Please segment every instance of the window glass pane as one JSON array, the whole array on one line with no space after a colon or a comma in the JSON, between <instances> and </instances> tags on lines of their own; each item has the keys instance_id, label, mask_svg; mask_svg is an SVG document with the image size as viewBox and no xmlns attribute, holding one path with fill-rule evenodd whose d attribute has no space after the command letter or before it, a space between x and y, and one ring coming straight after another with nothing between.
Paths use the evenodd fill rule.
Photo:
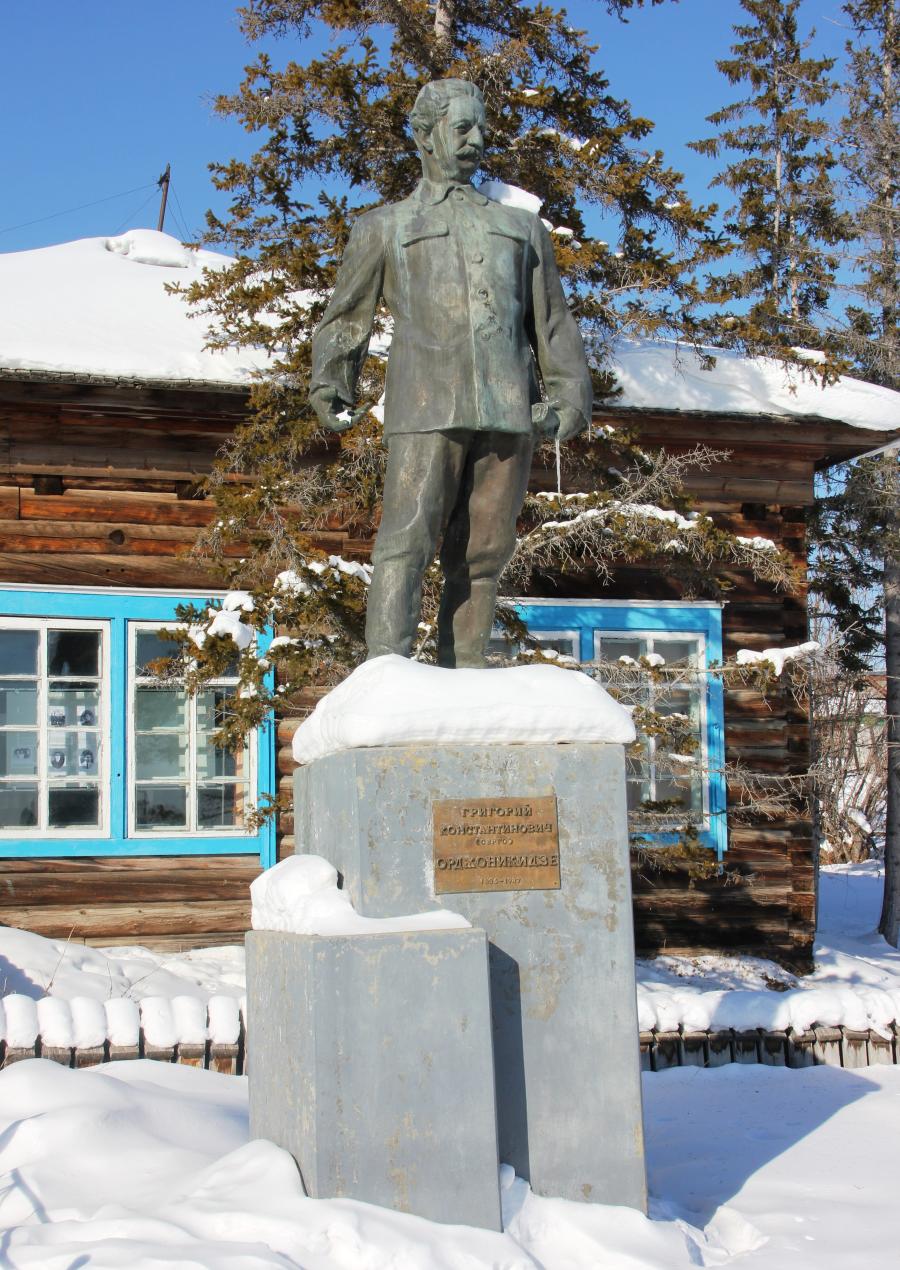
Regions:
<instances>
[{"instance_id":1,"label":"window glass pane","mask_svg":"<svg viewBox=\"0 0 900 1270\"><path fill-rule=\"evenodd\" d=\"M20 681L0 681L0 726L19 725L37 725L37 686Z\"/></svg>"},{"instance_id":2,"label":"window glass pane","mask_svg":"<svg viewBox=\"0 0 900 1270\"><path fill-rule=\"evenodd\" d=\"M646 651L646 641L636 638L602 635L601 640L601 655L604 660L611 661L617 660L623 656L628 656L637 661Z\"/></svg>"},{"instance_id":3,"label":"window glass pane","mask_svg":"<svg viewBox=\"0 0 900 1270\"><path fill-rule=\"evenodd\" d=\"M667 689L663 688L654 704L655 710L661 715L680 715L691 721L695 725L699 725L700 713L700 698L699 691L695 689Z\"/></svg>"},{"instance_id":4,"label":"window glass pane","mask_svg":"<svg viewBox=\"0 0 900 1270\"><path fill-rule=\"evenodd\" d=\"M544 648L552 649L566 656L577 658L578 654L578 638L576 634L546 634L536 631L531 633L534 639Z\"/></svg>"},{"instance_id":5,"label":"window glass pane","mask_svg":"<svg viewBox=\"0 0 900 1270\"><path fill-rule=\"evenodd\" d=\"M176 654L179 645L171 640L162 638L156 630L138 630L135 636L135 668L137 676L152 676L152 672L148 668L151 662L164 658L169 658Z\"/></svg>"},{"instance_id":6,"label":"window glass pane","mask_svg":"<svg viewBox=\"0 0 900 1270\"><path fill-rule=\"evenodd\" d=\"M187 776L188 739L186 734L177 732L159 732L150 734L138 734L135 738L135 771L137 780L146 780Z\"/></svg>"},{"instance_id":7,"label":"window glass pane","mask_svg":"<svg viewBox=\"0 0 900 1270\"><path fill-rule=\"evenodd\" d=\"M97 726L99 719L99 688L95 683L61 682L51 680L48 691L48 724L54 728L79 725L83 727Z\"/></svg>"},{"instance_id":8,"label":"window glass pane","mask_svg":"<svg viewBox=\"0 0 900 1270\"><path fill-rule=\"evenodd\" d=\"M233 695L232 689L208 689L197 693L197 721L199 730L205 733L214 733L221 727L226 718L226 708L225 701Z\"/></svg>"},{"instance_id":9,"label":"window glass pane","mask_svg":"<svg viewBox=\"0 0 900 1270\"><path fill-rule=\"evenodd\" d=\"M649 784L646 782L628 780L626 783L627 807L629 812L635 812L640 810L640 806L643 801L649 798Z\"/></svg>"},{"instance_id":10,"label":"window glass pane","mask_svg":"<svg viewBox=\"0 0 900 1270\"><path fill-rule=\"evenodd\" d=\"M512 657L516 651L517 647L516 642L504 634L496 632L493 632L488 642L486 651L489 656L508 657Z\"/></svg>"},{"instance_id":11,"label":"window glass pane","mask_svg":"<svg viewBox=\"0 0 900 1270\"><path fill-rule=\"evenodd\" d=\"M37 675L37 654L39 639L39 632L31 630L0 630L0 674L9 675Z\"/></svg>"},{"instance_id":12,"label":"window glass pane","mask_svg":"<svg viewBox=\"0 0 900 1270\"><path fill-rule=\"evenodd\" d=\"M73 676L84 675L97 676L100 672L100 635L99 631L73 630L47 630L47 667L49 675L62 675Z\"/></svg>"},{"instance_id":13,"label":"window glass pane","mask_svg":"<svg viewBox=\"0 0 900 1270\"><path fill-rule=\"evenodd\" d=\"M49 793L49 828L69 828L95 826L99 826L99 788L95 785L88 786L51 786Z\"/></svg>"},{"instance_id":14,"label":"window glass pane","mask_svg":"<svg viewBox=\"0 0 900 1270\"><path fill-rule=\"evenodd\" d=\"M185 786L145 785L136 787L136 806L135 811L136 829L145 830L186 827L187 792Z\"/></svg>"},{"instance_id":15,"label":"window glass pane","mask_svg":"<svg viewBox=\"0 0 900 1270\"><path fill-rule=\"evenodd\" d=\"M700 795L699 782L690 778L684 779L666 773L657 775L655 798L660 801L670 801L676 804L671 813L671 821L673 825L684 822L685 818L696 821L702 810L702 800Z\"/></svg>"},{"instance_id":16,"label":"window glass pane","mask_svg":"<svg viewBox=\"0 0 900 1270\"><path fill-rule=\"evenodd\" d=\"M93 777L97 775L99 764L99 733L95 731L74 731L50 732L48 736L48 757L47 761L48 773L51 777Z\"/></svg>"},{"instance_id":17,"label":"window glass pane","mask_svg":"<svg viewBox=\"0 0 900 1270\"><path fill-rule=\"evenodd\" d=\"M186 729L186 696L181 688L165 688L153 686L138 686L135 692L135 728L139 733L159 729Z\"/></svg>"},{"instance_id":18,"label":"window glass pane","mask_svg":"<svg viewBox=\"0 0 900 1270\"><path fill-rule=\"evenodd\" d=\"M205 742L201 736L198 740L197 757L197 775L199 780L226 777L241 777L246 775L245 751L241 750L236 753Z\"/></svg>"},{"instance_id":19,"label":"window glass pane","mask_svg":"<svg viewBox=\"0 0 900 1270\"><path fill-rule=\"evenodd\" d=\"M37 751L38 733L34 731L10 731L0 732L0 776L25 776L37 774Z\"/></svg>"},{"instance_id":20,"label":"window glass pane","mask_svg":"<svg viewBox=\"0 0 900 1270\"><path fill-rule=\"evenodd\" d=\"M31 828L37 825L38 817L38 788L36 784L0 784L0 829Z\"/></svg>"},{"instance_id":21,"label":"window glass pane","mask_svg":"<svg viewBox=\"0 0 900 1270\"><path fill-rule=\"evenodd\" d=\"M246 785L221 783L214 785L200 785L197 790L198 802L198 827L202 829L207 828L244 828L249 790Z\"/></svg>"},{"instance_id":22,"label":"window glass pane","mask_svg":"<svg viewBox=\"0 0 900 1270\"><path fill-rule=\"evenodd\" d=\"M697 665L698 655L698 645L696 640L665 640L657 638L654 642L654 651L663 657L667 665L676 665L693 666Z\"/></svg>"}]
</instances>

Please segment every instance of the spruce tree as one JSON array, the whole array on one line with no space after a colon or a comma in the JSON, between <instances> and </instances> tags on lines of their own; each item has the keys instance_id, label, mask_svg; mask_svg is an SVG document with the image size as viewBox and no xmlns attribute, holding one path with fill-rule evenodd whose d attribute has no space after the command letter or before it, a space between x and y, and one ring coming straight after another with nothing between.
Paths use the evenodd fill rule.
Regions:
<instances>
[{"instance_id":1,"label":"spruce tree","mask_svg":"<svg viewBox=\"0 0 900 1270\"><path fill-rule=\"evenodd\" d=\"M727 211L725 227L740 263L709 279L708 299L722 310L708 319L705 327L715 343L738 347L751 354L772 354L791 362L796 346L819 348L818 320L827 307L837 264L836 249L847 228L838 208L833 174L835 159L827 138L828 126L820 111L836 89L830 75L835 59L805 56L809 41L801 41L797 19L800 0L740 0L750 20L736 25L732 57L715 63L731 84L747 86L746 96L707 117L718 130L714 137L691 143L699 153L716 158L739 155L727 162L713 183L730 191L738 201ZM826 362L822 374L833 373L837 366Z\"/></svg>"},{"instance_id":2,"label":"spruce tree","mask_svg":"<svg viewBox=\"0 0 900 1270\"><path fill-rule=\"evenodd\" d=\"M846 47L848 66L844 113L838 135L852 221L851 299L843 323L833 323L829 332L830 345L862 377L900 392L900 71L900 27L895 0L846 0L842 8L853 30ZM885 896L880 928L891 943L900 944L900 629L900 472L896 450L878 458L866 459L838 473L829 498L821 503L817 523L818 542L816 587L826 595L863 599L834 614L836 625L864 638L861 650L874 665L883 652L886 675L886 740L887 800L885 846Z\"/></svg>"}]
</instances>

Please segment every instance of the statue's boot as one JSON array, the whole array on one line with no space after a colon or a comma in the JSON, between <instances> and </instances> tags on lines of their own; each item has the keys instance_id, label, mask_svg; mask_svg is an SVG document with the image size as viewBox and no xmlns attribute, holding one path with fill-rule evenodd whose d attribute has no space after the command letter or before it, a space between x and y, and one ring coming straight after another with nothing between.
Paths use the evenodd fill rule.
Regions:
<instances>
[{"instance_id":1,"label":"statue's boot","mask_svg":"<svg viewBox=\"0 0 900 1270\"><path fill-rule=\"evenodd\" d=\"M438 665L459 668L482 668L486 666L486 652L493 624L498 580L489 578L471 580L464 576L446 579L438 617Z\"/></svg>"},{"instance_id":2,"label":"statue's boot","mask_svg":"<svg viewBox=\"0 0 900 1270\"><path fill-rule=\"evenodd\" d=\"M376 561L367 599L365 635L369 660L389 653L406 657L410 656L419 616L423 571L411 566L409 560L401 557Z\"/></svg>"}]
</instances>

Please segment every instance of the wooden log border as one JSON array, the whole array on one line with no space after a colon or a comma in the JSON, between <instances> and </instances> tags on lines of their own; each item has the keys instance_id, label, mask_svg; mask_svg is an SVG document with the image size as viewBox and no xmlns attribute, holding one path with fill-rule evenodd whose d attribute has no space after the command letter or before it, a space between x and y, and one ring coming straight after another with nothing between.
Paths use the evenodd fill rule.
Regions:
<instances>
[{"instance_id":1,"label":"wooden log border","mask_svg":"<svg viewBox=\"0 0 900 1270\"><path fill-rule=\"evenodd\" d=\"M819 1026L805 1032L758 1029L699 1031L642 1031L639 1035L640 1069L651 1074L677 1067L715 1068L728 1063L755 1064L799 1069L822 1065L855 1069L874 1065L900 1065L900 1025L894 1023L887 1038L871 1030ZM39 1036L30 1048L14 1048L0 1040L0 1069L29 1058L45 1058L70 1068L85 1068L108 1062L143 1058L192 1066L231 1075L247 1075L248 1049L243 1011L240 1017L240 1031L237 1043L225 1044L208 1040L204 1043L182 1043L163 1048L146 1043L142 1028L137 1046L116 1046L106 1041L103 1046L82 1049L45 1046Z\"/></svg>"}]
</instances>

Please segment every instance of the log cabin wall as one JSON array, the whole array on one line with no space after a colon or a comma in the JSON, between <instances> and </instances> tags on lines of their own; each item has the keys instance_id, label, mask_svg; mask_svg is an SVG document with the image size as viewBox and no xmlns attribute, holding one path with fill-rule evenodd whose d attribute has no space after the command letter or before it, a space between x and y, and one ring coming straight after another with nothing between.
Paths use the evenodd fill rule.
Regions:
<instances>
[{"instance_id":1,"label":"log cabin wall","mask_svg":"<svg viewBox=\"0 0 900 1270\"><path fill-rule=\"evenodd\" d=\"M212 385L151 385L0 372L0 583L190 589L210 587L209 576L186 556L190 544L215 513L195 488L245 409L244 392ZM95 944L139 942L163 949L239 941L249 922L248 884L260 871L257 856L206 856L3 860L0 923ZM812 828L808 809L799 804L794 815L730 830L728 863L746 874L741 885L695 884L676 874L635 879L635 913L640 951L744 951L774 957L804 970L810 964L815 908ZM777 420L742 420L616 411L603 413L602 422L638 424L646 444L688 449L698 438L731 450L731 458L689 481L701 509L735 532L770 537L793 553L801 573L805 571L804 514L813 496L813 471L827 456L848 457L878 443L881 437L820 420L802 427ZM809 764L809 733L805 712L783 695L765 703L745 689L726 697L727 754L756 770L803 773ZM806 636L805 595L783 595L736 572L724 613L725 652L801 642ZM584 598L681 599L661 574L624 569L608 588L583 591ZM279 781L289 787L292 768L289 744L296 720L282 720L279 729ZM337 532L322 535L322 547L358 556L361 545ZM280 823L279 859L293 850L292 820L285 815Z\"/></svg>"}]
</instances>

